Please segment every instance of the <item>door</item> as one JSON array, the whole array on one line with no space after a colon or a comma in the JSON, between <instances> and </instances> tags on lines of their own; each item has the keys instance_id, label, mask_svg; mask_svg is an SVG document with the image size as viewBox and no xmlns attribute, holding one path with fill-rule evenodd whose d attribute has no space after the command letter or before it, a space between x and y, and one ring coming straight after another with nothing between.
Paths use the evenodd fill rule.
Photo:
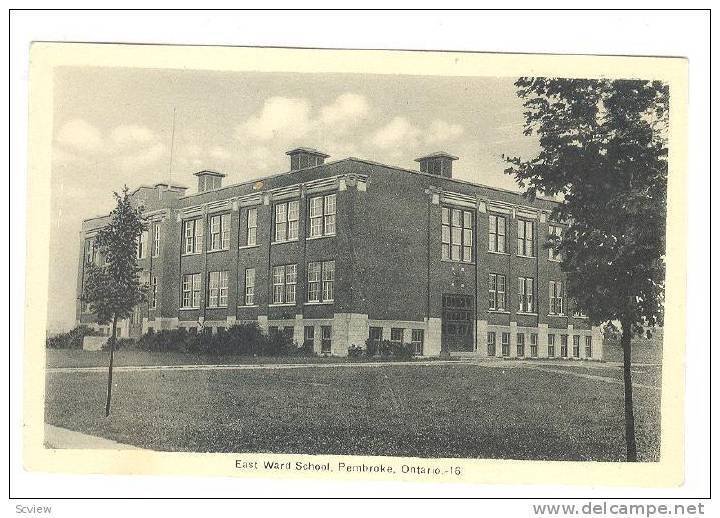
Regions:
<instances>
[{"instance_id":1,"label":"door","mask_svg":"<svg viewBox=\"0 0 720 518\"><path fill-rule=\"evenodd\" d=\"M474 309L472 297L468 295L450 294L444 294L442 301L442 343L451 351L473 351L474 347Z\"/></svg>"}]
</instances>

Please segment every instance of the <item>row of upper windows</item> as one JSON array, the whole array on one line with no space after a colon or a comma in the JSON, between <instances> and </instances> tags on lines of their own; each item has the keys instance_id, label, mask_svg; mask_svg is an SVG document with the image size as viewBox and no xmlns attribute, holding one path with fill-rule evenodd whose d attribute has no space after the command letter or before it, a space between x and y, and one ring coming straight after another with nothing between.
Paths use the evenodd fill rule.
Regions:
<instances>
[{"instance_id":1,"label":"row of upper windows","mask_svg":"<svg viewBox=\"0 0 720 518\"><path fill-rule=\"evenodd\" d=\"M315 238L336 235L336 194L310 197L308 204L308 238ZM298 199L274 204L272 221L273 229L273 243L299 240L300 203ZM209 215L209 230L208 251L230 250L230 214ZM183 226L183 254L194 254L203 252L205 230L203 217L184 221ZM250 208L245 211L244 223L245 227L245 236L241 240L238 246L256 246L258 242L258 208Z\"/></svg>"},{"instance_id":2,"label":"row of upper windows","mask_svg":"<svg viewBox=\"0 0 720 518\"><path fill-rule=\"evenodd\" d=\"M311 303L333 303L334 296L335 261L318 261L307 263L307 279L306 302ZM297 295L297 264L272 266L272 281L271 304L295 304ZM229 270L208 272L207 287L207 308L227 307L228 301L228 290ZM199 308L202 285L202 273L190 273L182 275L182 296L181 305L183 309ZM255 295L256 279L256 268L248 268L244 270L243 285L239 290L243 295L243 301L241 305L252 306L256 305Z\"/></svg>"},{"instance_id":3,"label":"row of upper windows","mask_svg":"<svg viewBox=\"0 0 720 518\"><path fill-rule=\"evenodd\" d=\"M442 210L441 227L441 256L443 260L466 262L473 262L473 212L444 206ZM516 255L524 257L535 257L536 251L536 225L534 221L521 219L517 219L516 248ZM508 253L507 238L507 216L495 214L489 214L488 251L496 253ZM559 238L562 233L562 227L555 225L549 225L549 235ZM553 249L548 249L548 260L557 261L561 260Z\"/></svg>"},{"instance_id":4,"label":"row of upper windows","mask_svg":"<svg viewBox=\"0 0 720 518\"><path fill-rule=\"evenodd\" d=\"M496 312L503 312L507 311L507 297L506 276L501 274L493 273L489 273L488 306L488 310ZM534 313L537 311L535 299L535 279L530 277L518 277L518 312L523 313ZM549 284L548 315L565 316L564 302L563 281L551 280ZM576 311L573 315L577 317L585 317L582 313Z\"/></svg>"},{"instance_id":5,"label":"row of upper windows","mask_svg":"<svg viewBox=\"0 0 720 518\"><path fill-rule=\"evenodd\" d=\"M496 343L497 341L496 332L492 331L487 333L487 352L488 356L496 356ZM510 356L510 332L501 332L501 356ZM517 333L516 338L516 355L520 357L525 356L525 333ZM555 347L556 341L556 334L547 334L547 353L549 357L555 357L556 353ZM530 333L530 357L538 357L538 333ZM568 335L563 333L560 337L560 357L568 357ZM581 335L573 335L573 341L572 356L576 358L580 357ZM588 359L592 357L592 336L585 336L585 355Z\"/></svg>"}]
</instances>

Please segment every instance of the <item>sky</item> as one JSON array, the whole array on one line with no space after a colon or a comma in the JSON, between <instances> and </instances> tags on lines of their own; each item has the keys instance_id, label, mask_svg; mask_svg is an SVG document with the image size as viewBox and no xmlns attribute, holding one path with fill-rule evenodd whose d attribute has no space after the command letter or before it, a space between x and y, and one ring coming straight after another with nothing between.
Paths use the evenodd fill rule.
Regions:
<instances>
[{"instance_id":1,"label":"sky","mask_svg":"<svg viewBox=\"0 0 720 518\"><path fill-rule=\"evenodd\" d=\"M330 161L352 156L416 170L415 157L442 150L459 157L453 168L454 177L498 187L518 190L513 178L505 174L502 154L530 158L539 151L535 138L522 136L523 110L511 78L448 77L363 74L305 74L143 69L108 67L60 67L55 71L51 185L51 222L48 325L51 330L66 330L74 325L79 234L82 219L110 212L113 206L112 191L163 182L185 185L191 194L196 188L195 172L206 169L227 173L223 186L290 169L285 151L300 146L313 147L331 155Z\"/></svg>"}]
</instances>

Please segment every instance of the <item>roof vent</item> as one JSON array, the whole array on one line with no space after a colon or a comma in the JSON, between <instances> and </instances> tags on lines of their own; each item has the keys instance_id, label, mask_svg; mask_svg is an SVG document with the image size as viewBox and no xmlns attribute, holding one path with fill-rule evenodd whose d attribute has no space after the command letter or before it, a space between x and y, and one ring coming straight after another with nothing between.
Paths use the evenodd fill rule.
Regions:
<instances>
[{"instance_id":1,"label":"roof vent","mask_svg":"<svg viewBox=\"0 0 720 518\"><path fill-rule=\"evenodd\" d=\"M311 167L323 164L328 155L312 148L300 147L301 148L296 148L286 152L286 155L290 155L290 170L294 171Z\"/></svg>"},{"instance_id":2,"label":"roof vent","mask_svg":"<svg viewBox=\"0 0 720 518\"><path fill-rule=\"evenodd\" d=\"M458 158L445 152L439 151L415 159L415 161L420 163L420 172L427 173L452 178L452 162L459 159Z\"/></svg>"},{"instance_id":3,"label":"roof vent","mask_svg":"<svg viewBox=\"0 0 720 518\"><path fill-rule=\"evenodd\" d=\"M198 177L198 192L200 193L221 188L222 186L222 180L226 175L223 173L205 170L194 173L194 175Z\"/></svg>"}]
</instances>

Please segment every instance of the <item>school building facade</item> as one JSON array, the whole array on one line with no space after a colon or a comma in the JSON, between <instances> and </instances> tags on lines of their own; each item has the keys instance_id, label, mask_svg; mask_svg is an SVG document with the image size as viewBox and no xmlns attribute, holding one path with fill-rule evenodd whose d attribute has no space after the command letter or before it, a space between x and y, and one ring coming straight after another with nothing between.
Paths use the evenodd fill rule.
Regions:
<instances>
[{"instance_id":1,"label":"school building facade","mask_svg":"<svg viewBox=\"0 0 720 518\"><path fill-rule=\"evenodd\" d=\"M516 193L452 178L452 164L457 158L442 151L418 158L419 170L399 168L353 157L326 163L327 155L308 147L289 150L290 171L237 185L222 186L224 174L210 171L197 172L198 192L189 195L185 187L161 183L136 189L132 197L143 206L149 228L139 239L137 255L143 281L149 285L149 301L137 307L131 319L121 322L120 336L137 336L148 331L184 327L191 331L221 328L244 322L257 322L262 329L286 332L297 344L310 343L318 354L346 355L349 345L362 345L369 338L413 343L418 355L436 356L445 350L479 356L602 359L601 331L575 310L565 294L566 285L558 257L543 246L550 234L561 234L564 225L550 221L553 201L538 199L530 201ZM106 216L83 221L77 283L77 321L109 332L107 327L97 326L80 297L87 263L103 261L93 244L94 234L108 221Z\"/></svg>"}]
</instances>

